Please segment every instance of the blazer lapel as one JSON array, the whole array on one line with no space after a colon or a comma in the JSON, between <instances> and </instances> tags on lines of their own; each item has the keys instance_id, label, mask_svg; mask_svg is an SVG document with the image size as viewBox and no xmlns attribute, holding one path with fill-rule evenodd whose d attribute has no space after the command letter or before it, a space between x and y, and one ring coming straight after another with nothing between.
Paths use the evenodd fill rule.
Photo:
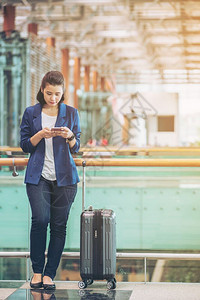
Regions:
<instances>
[{"instance_id":1,"label":"blazer lapel","mask_svg":"<svg viewBox=\"0 0 200 300\"><path fill-rule=\"evenodd\" d=\"M36 104L34 108L33 119L33 123L34 127L36 130L37 133L39 131L42 130L41 118L41 114L42 108L40 103L39 103L37 104Z\"/></svg>"},{"instance_id":2,"label":"blazer lapel","mask_svg":"<svg viewBox=\"0 0 200 300\"><path fill-rule=\"evenodd\" d=\"M62 104L61 102L58 115L55 126L58 127L66 126L66 106L63 102Z\"/></svg>"},{"instance_id":3,"label":"blazer lapel","mask_svg":"<svg viewBox=\"0 0 200 300\"><path fill-rule=\"evenodd\" d=\"M40 103L39 103L34 106L33 120L33 124L36 131L37 132L41 130L42 130L42 124L41 117L42 107ZM66 126L66 106L63 102L62 104L61 102L58 115L55 126L58 127Z\"/></svg>"}]
</instances>

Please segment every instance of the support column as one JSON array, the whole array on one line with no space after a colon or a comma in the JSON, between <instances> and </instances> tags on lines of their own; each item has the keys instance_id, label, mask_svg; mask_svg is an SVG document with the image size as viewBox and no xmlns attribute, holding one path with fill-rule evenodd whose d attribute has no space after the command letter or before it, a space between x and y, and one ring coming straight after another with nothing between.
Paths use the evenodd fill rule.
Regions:
<instances>
[{"instance_id":1,"label":"support column","mask_svg":"<svg viewBox=\"0 0 200 300\"><path fill-rule=\"evenodd\" d=\"M65 49L61 49L62 56L61 60L62 58L62 65L61 70L65 80L65 95L64 93L65 98L64 103L68 104L69 94L69 49L67 48L63 48Z\"/></svg>"},{"instance_id":2,"label":"support column","mask_svg":"<svg viewBox=\"0 0 200 300\"><path fill-rule=\"evenodd\" d=\"M105 92L106 88L105 90L105 77L101 77L101 91L104 92Z\"/></svg>"},{"instance_id":3,"label":"support column","mask_svg":"<svg viewBox=\"0 0 200 300\"><path fill-rule=\"evenodd\" d=\"M122 131L122 138L123 144L128 145L129 141L129 129L130 125L129 120L125 114L124 117L124 123Z\"/></svg>"},{"instance_id":4,"label":"support column","mask_svg":"<svg viewBox=\"0 0 200 300\"><path fill-rule=\"evenodd\" d=\"M37 35L38 31L38 24L36 23L29 23L28 26L28 33L34 34Z\"/></svg>"},{"instance_id":5,"label":"support column","mask_svg":"<svg viewBox=\"0 0 200 300\"><path fill-rule=\"evenodd\" d=\"M85 92L89 92L90 88L90 66L86 65L88 66L85 66L85 70L84 81L84 88Z\"/></svg>"},{"instance_id":6,"label":"support column","mask_svg":"<svg viewBox=\"0 0 200 300\"><path fill-rule=\"evenodd\" d=\"M110 85L107 79L105 82L105 89L108 91L112 92L111 86Z\"/></svg>"},{"instance_id":7,"label":"support column","mask_svg":"<svg viewBox=\"0 0 200 300\"><path fill-rule=\"evenodd\" d=\"M14 29L15 31L15 6L9 5L5 6L3 6L3 17L4 15L3 31L5 31L6 32L6 36L10 36L11 33Z\"/></svg>"},{"instance_id":8,"label":"support column","mask_svg":"<svg viewBox=\"0 0 200 300\"><path fill-rule=\"evenodd\" d=\"M36 37L37 39L38 29L38 24L36 23L29 23L28 26L28 30L29 38L31 41L32 45L34 45L35 41ZM35 104L35 100L37 95L37 91L36 93L35 89L31 89L31 105L33 105ZM30 81L32 84L36 84L37 78L37 74L36 76L35 72L30 72ZM32 64L36 64L37 60L36 56L33 56Z\"/></svg>"},{"instance_id":9,"label":"support column","mask_svg":"<svg viewBox=\"0 0 200 300\"><path fill-rule=\"evenodd\" d=\"M51 37L47 37L49 38L46 38L46 44L51 47L54 47L55 49L55 38Z\"/></svg>"},{"instance_id":10,"label":"support column","mask_svg":"<svg viewBox=\"0 0 200 300\"><path fill-rule=\"evenodd\" d=\"M93 90L95 93L98 89L98 72L97 71L93 71Z\"/></svg>"},{"instance_id":11,"label":"support column","mask_svg":"<svg viewBox=\"0 0 200 300\"><path fill-rule=\"evenodd\" d=\"M46 38L47 49L47 53L50 55L50 59L55 59L55 38L51 37L47 37L49 38Z\"/></svg>"},{"instance_id":12,"label":"support column","mask_svg":"<svg viewBox=\"0 0 200 300\"><path fill-rule=\"evenodd\" d=\"M74 60L74 107L77 108L78 108L78 97L76 93L77 91L80 87L80 59L79 57L75 57Z\"/></svg>"}]
</instances>

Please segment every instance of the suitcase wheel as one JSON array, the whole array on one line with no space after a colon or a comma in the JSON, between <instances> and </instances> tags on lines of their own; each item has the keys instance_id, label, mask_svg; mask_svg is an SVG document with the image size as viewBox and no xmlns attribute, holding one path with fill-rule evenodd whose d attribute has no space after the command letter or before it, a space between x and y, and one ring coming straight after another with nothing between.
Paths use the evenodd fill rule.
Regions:
<instances>
[{"instance_id":1,"label":"suitcase wheel","mask_svg":"<svg viewBox=\"0 0 200 300\"><path fill-rule=\"evenodd\" d=\"M87 286L87 281L79 281L78 283L78 287L81 289L85 289Z\"/></svg>"},{"instance_id":2,"label":"suitcase wheel","mask_svg":"<svg viewBox=\"0 0 200 300\"><path fill-rule=\"evenodd\" d=\"M91 285L93 282L93 280L92 279L88 279L87 281L87 285Z\"/></svg>"},{"instance_id":3,"label":"suitcase wheel","mask_svg":"<svg viewBox=\"0 0 200 300\"><path fill-rule=\"evenodd\" d=\"M116 279L115 278L113 279L112 280L107 282L107 289L109 290L117 288L116 287Z\"/></svg>"}]
</instances>

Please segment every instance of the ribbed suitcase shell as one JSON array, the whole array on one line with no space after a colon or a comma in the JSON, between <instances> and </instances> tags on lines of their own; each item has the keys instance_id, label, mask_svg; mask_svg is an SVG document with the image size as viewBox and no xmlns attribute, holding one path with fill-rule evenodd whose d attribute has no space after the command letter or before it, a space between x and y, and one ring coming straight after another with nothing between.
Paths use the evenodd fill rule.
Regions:
<instances>
[{"instance_id":1,"label":"ribbed suitcase shell","mask_svg":"<svg viewBox=\"0 0 200 300\"><path fill-rule=\"evenodd\" d=\"M80 257L80 273L83 280L89 280L87 279L98 280L106 279L109 280L115 277L116 270L116 221L115 214L112 210L106 209L100 209L98 210L86 210L82 212L81 217L81 234Z\"/></svg>"}]
</instances>

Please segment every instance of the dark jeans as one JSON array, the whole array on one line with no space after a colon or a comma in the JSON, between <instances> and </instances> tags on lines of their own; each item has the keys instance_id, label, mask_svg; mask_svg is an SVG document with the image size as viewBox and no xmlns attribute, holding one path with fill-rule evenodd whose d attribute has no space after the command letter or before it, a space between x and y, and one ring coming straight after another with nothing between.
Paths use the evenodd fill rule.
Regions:
<instances>
[{"instance_id":1,"label":"dark jeans","mask_svg":"<svg viewBox=\"0 0 200 300\"><path fill-rule=\"evenodd\" d=\"M59 264L63 249L64 249L66 233L66 226L70 209L77 192L77 184L63 187L58 187L56 181L50 181L41 177L38 185L26 184L26 188L32 211L32 223L30 237L30 255L32 263L33 273L41 273L52 278L53 279L55 277L57 268ZM47 261L45 268L44 269L45 261L45 255L47 231L48 222L50 225L50 240L48 248Z\"/></svg>"}]
</instances>

